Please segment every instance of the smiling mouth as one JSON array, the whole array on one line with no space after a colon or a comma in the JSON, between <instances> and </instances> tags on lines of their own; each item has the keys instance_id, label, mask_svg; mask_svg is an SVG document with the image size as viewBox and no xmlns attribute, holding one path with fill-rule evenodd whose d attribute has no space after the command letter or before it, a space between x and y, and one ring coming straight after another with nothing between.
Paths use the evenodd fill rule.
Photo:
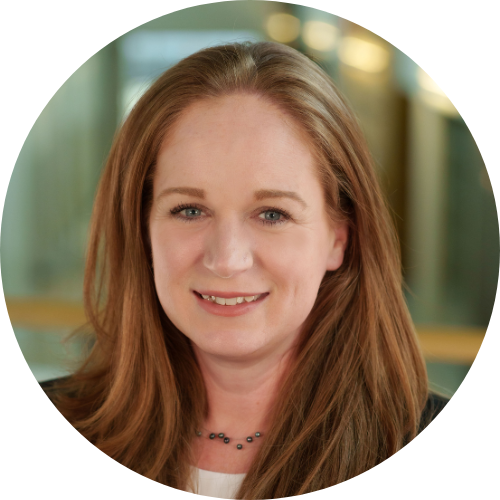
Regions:
<instances>
[{"instance_id":1,"label":"smiling mouth","mask_svg":"<svg viewBox=\"0 0 500 500\"><path fill-rule=\"evenodd\" d=\"M233 306L246 303L254 302L269 294L268 293L256 294L258 295L243 296L228 298L219 297L212 295L206 295L195 292L196 295L206 301L215 303L220 305L229 306Z\"/></svg>"}]
</instances>

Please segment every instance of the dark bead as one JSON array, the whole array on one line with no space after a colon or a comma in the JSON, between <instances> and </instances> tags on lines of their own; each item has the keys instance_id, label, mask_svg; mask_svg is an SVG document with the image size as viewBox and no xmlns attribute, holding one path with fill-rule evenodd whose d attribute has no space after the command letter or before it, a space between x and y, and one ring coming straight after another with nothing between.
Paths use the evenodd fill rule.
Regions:
<instances>
[{"instance_id":1,"label":"dark bead","mask_svg":"<svg viewBox=\"0 0 500 500\"><path fill-rule=\"evenodd\" d=\"M218 436L219 438L223 438L224 437L224 433L219 433Z\"/></svg>"},{"instance_id":2,"label":"dark bead","mask_svg":"<svg viewBox=\"0 0 500 500\"><path fill-rule=\"evenodd\" d=\"M255 437L260 437L261 435L261 433L260 432L256 432L255 435Z\"/></svg>"},{"instance_id":3,"label":"dark bead","mask_svg":"<svg viewBox=\"0 0 500 500\"><path fill-rule=\"evenodd\" d=\"M237 446L237 449L242 449L243 446L241 444L237 444L236 448Z\"/></svg>"},{"instance_id":4,"label":"dark bead","mask_svg":"<svg viewBox=\"0 0 500 500\"><path fill-rule=\"evenodd\" d=\"M202 436L202 432L201 431L197 431L197 435L200 436Z\"/></svg>"},{"instance_id":5,"label":"dark bead","mask_svg":"<svg viewBox=\"0 0 500 500\"><path fill-rule=\"evenodd\" d=\"M224 443L228 444L230 440L228 437L225 437L224 439Z\"/></svg>"},{"instance_id":6,"label":"dark bead","mask_svg":"<svg viewBox=\"0 0 500 500\"><path fill-rule=\"evenodd\" d=\"M253 440L253 438L249 436L249 437L246 438L247 442L252 442Z\"/></svg>"},{"instance_id":7,"label":"dark bead","mask_svg":"<svg viewBox=\"0 0 500 500\"><path fill-rule=\"evenodd\" d=\"M209 436L210 439L213 439L217 436L213 433L211 433Z\"/></svg>"}]
</instances>

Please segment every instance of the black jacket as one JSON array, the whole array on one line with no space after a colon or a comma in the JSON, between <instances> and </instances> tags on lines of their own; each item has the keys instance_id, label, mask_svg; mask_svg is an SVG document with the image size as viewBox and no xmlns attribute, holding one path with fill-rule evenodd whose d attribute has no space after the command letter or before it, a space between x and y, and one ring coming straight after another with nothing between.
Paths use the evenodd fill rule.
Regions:
<instances>
[{"instance_id":1,"label":"black jacket","mask_svg":"<svg viewBox=\"0 0 500 500\"><path fill-rule=\"evenodd\" d=\"M439 395L433 393L429 393L426 405L423 411L420 423L419 429L419 433L426 428L442 410L446 405L448 403L449 399Z\"/></svg>"}]
</instances>

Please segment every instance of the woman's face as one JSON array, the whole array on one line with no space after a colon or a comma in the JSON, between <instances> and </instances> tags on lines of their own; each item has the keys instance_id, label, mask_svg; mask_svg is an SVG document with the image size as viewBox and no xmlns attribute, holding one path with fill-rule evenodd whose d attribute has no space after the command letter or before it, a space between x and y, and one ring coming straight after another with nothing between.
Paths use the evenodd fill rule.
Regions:
<instances>
[{"instance_id":1,"label":"woman's face","mask_svg":"<svg viewBox=\"0 0 500 500\"><path fill-rule=\"evenodd\" d=\"M253 95L239 94L195 103L182 114L166 138L158 156L153 186L153 203L149 221L156 290L165 312L177 328L190 338L197 351L234 360L253 359L286 352L292 346L315 302L319 286L326 271L337 269L342 263L348 232L345 224L335 224L328 218L314 160L307 140L290 118L266 100Z\"/></svg>"}]
</instances>

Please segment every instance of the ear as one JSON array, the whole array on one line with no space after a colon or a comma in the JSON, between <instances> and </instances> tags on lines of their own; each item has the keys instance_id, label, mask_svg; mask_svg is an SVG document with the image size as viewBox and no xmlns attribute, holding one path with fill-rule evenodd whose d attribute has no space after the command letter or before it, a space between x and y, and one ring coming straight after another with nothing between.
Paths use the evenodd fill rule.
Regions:
<instances>
[{"instance_id":1,"label":"ear","mask_svg":"<svg viewBox=\"0 0 500 500\"><path fill-rule=\"evenodd\" d=\"M342 265L345 251L346 250L349 236L349 230L348 221L338 222L332 223L330 234L330 238L329 253L327 257L327 271L333 271L338 269Z\"/></svg>"}]
</instances>

